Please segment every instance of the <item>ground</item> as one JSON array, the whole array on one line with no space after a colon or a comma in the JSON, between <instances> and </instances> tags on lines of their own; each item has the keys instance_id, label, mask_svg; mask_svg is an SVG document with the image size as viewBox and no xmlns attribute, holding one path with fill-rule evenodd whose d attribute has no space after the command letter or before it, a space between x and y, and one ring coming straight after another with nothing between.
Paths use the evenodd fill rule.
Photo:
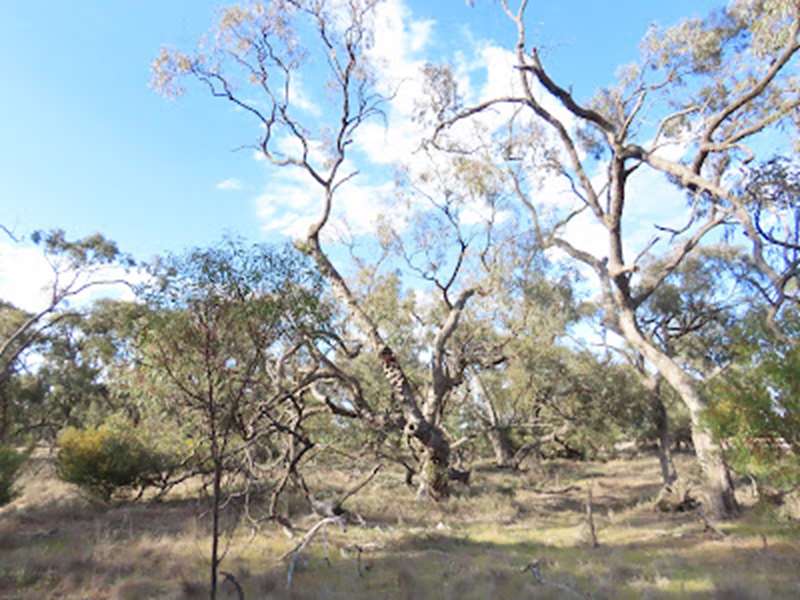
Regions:
<instances>
[{"instance_id":1,"label":"ground","mask_svg":"<svg viewBox=\"0 0 800 600\"><path fill-rule=\"evenodd\" d=\"M265 598L396 599L595 598L800 598L800 526L749 506L740 520L720 524L724 539L708 531L695 513L664 514L653 511L653 499L660 485L656 457L642 456L601 463L552 462L515 474L486 467L474 471L471 487L458 489L453 499L436 505L415 501L414 491L404 486L402 473L386 470L345 506L362 517L365 525L332 526L316 537L296 564L291 589L287 589L287 564L278 558L298 542L273 525L255 531L242 523L225 545L229 548L222 567L240 582L248 600ZM54 477L49 458L36 459L21 483L21 496L0 510L0 599L113 599L124 600L205 598L209 543L206 507L187 490L175 492L161 502L119 502L109 505L94 504ZM364 476L365 470L326 467L311 478L312 485L345 489ZM593 548L587 526L586 503L590 487L599 547ZM309 528L318 518L295 514L297 524ZM225 581L220 598L236 598L233 586ZM679 464L684 473L694 468L687 456ZM739 491L743 504L752 504L747 488ZM535 577L530 564L536 563L540 578Z\"/></svg>"}]
</instances>

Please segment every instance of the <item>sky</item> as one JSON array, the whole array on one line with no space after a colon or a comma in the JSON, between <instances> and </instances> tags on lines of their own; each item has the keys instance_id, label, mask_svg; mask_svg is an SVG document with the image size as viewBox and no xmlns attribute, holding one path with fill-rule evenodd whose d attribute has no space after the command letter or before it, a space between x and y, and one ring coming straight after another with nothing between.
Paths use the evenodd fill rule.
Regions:
<instances>
[{"instance_id":1,"label":"sky","mask_svg":"<svg viewBox=\"0 0 800 600\"><path fill-rule=\"evenodd\" d=\"M0 0L0 66L4 90L0 100L0 222L20 237L38 229L63 228L71 238L101 232L139 259L217 241L227 232L254 241L278 242L299 231L316 212L316 201L293 175L273 172L249 150L234 150L258 136L257 125L243 113L212 99L197 86L177 100L166 100L149 88L150 65L162 45L189 50L210 29L221 3L202 0L83 0L45 3L26 0ZM637 44L650 23L671 24L686 16L698 16L721 4L718 0L616 0L561 0L557 2L531 2L528 21L530 33L555 78L570 85L578 98L587 98L596 87L612 82L616 67L637 58ZM485 86L493 74L489 63L503 49L513 49L514 30L493 0L477 0L471 9L464 0L387 0L386 16L375 45L386 56L395 75L411 79L424 61L462 60L472 74L483 72ZM381 201L391 206L392 192L388 166L407 152L410 134L403 95L390 110L390 123L397 124L397 133L386 132L380 123L373 123L358 141L362 151L373 156L378 166L353 185L347 220L361 232L367 232ZM47 272L33 249L0 239L0 296L22 304L31 303Z\"/></svg>"}]
</instances>

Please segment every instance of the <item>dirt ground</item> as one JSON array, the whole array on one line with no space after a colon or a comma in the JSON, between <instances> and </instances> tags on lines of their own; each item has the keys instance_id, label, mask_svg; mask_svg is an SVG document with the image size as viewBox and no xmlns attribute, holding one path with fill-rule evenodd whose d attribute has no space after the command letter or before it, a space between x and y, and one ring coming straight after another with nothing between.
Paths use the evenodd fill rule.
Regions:
<instances>
[{"instance_id":1,"label":"dirt ground","mask_svg":"<svg viewBox=\"0 0 800 600\"><path fill-rule=\"evenodd\" d=\"M295 564L291 588L287 584L287 563L278 558L298 542L271 524L256 531L243 522L224 542L227 552L222 568L241 584L246 598L410 599L581 598L800 598L800 527L755 507L747 489L740 490L740 499L747 507L742 518L719 525L724 537L707 530L696 513L663 514L653 510L653 499L659 488L657 458L647 456L601 463L552 462L518 473L478 467L468 488L459 488L451 500L435 505L415 500L414 490L404 486L402 473L386 470L345 506L362 518L364 523L329 527L316 537ZM161 502L121 502L101 506L82 497L74 488L57 480L46 457L32 463L21 484L21 496L0 510L0 599L205 599L209 546L207 505L188 489L174 492ZM320 468L311 482L313 490L329 486L342 491L364 475L365 469ZM598 548L592 545L585 511L590 488ZM300 527L310 528L319 518L298 513L292 517ZM220 598L237 598L233 584L224 582ZM680 471L690 474L694 468L688 457L681 457Z\"/></svg>"}]
</instances>

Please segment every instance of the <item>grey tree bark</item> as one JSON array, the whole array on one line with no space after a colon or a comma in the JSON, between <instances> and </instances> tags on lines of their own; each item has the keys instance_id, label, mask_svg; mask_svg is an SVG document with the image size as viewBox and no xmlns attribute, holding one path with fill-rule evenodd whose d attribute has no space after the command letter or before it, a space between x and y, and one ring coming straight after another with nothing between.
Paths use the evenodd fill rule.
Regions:
<instances>
[{"instance_id":1,"label":"grey tree bark","mask_svg":"<svg viewBox=\"0 0 800 600\"><path fill-rule=\"evenodd\" d=\"M729 518L739 514L739 506L735 497L735 489L719 443L715 440L702 422L702 415L708 404L699 393L693 380L667 355L644 337L637 325L631 309L619 311L619 325L625 337L659 372L678 394L690 413L692 438L698 462L704 475L704 498L707 514L715 518Z\"/></svg>"},{"instance_id":2,"label":"grey tree bark","mask_svg":"<svg viewBox=\"0 0 800 600\"><path fill-rule=\"evenodd\" d=\"M669 418L661 394L661 381L659 376L650 376L645 379L645 386L649 393L652 415L656 428L657 442L657 450L663 482L666 487L672 485L678 478L672 455L672 437L670 433Z\"/></svg>"}]
</instances>

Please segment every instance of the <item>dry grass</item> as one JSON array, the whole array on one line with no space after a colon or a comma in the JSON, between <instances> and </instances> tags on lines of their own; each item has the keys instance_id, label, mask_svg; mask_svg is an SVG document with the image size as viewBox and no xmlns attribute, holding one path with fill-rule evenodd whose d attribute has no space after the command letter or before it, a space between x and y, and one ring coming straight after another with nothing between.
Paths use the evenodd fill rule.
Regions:
<instances>
[{"instance_id":1,"label":"dry grass","mask_svg":"<svg viewBox=\"0 0 800 600\"><path fill-rule=\"evenodd\" d=\"M276 559L294 544L277 529L268 527L255 536L244 526L236 531L222 569L234 573L250 598L458 598L567 598L578 593L597 598L790 598L800 597L800 530L750 509L741 520L721 526L729 535L722 542L709 538L698 519L690 514L665 515L652 512L651 500L658 487L658 466L653 457L603 463L555 463L520 474L479 468L474 474L474 484L444 504L418 504L398 473L383 473L347 506L364 517L367 527L351 526L345 531L333 529L316 539L297 567L292 591L286 590L286 567ZM0 598L132 599L205 598L209 538L203 504L194 499L190 487L160 503L122 503L110 507L94 505L54 478L45 459L39 459L23 482L23 496L0 510ZM329 468L311 478L314 489L344 490L362 474ZM588 485L592 486L600 547L592 550L585 542L584 503ZM539 583L525 566L539 558L545 583ZM364 547L361 576L353 545ZM308 526L314 518L296 513L296 522ZM230 584L224 584L222 598L235 598ZM547 493L555 488L568 489L562 493Z\"/></svg>"}]
</instances>

